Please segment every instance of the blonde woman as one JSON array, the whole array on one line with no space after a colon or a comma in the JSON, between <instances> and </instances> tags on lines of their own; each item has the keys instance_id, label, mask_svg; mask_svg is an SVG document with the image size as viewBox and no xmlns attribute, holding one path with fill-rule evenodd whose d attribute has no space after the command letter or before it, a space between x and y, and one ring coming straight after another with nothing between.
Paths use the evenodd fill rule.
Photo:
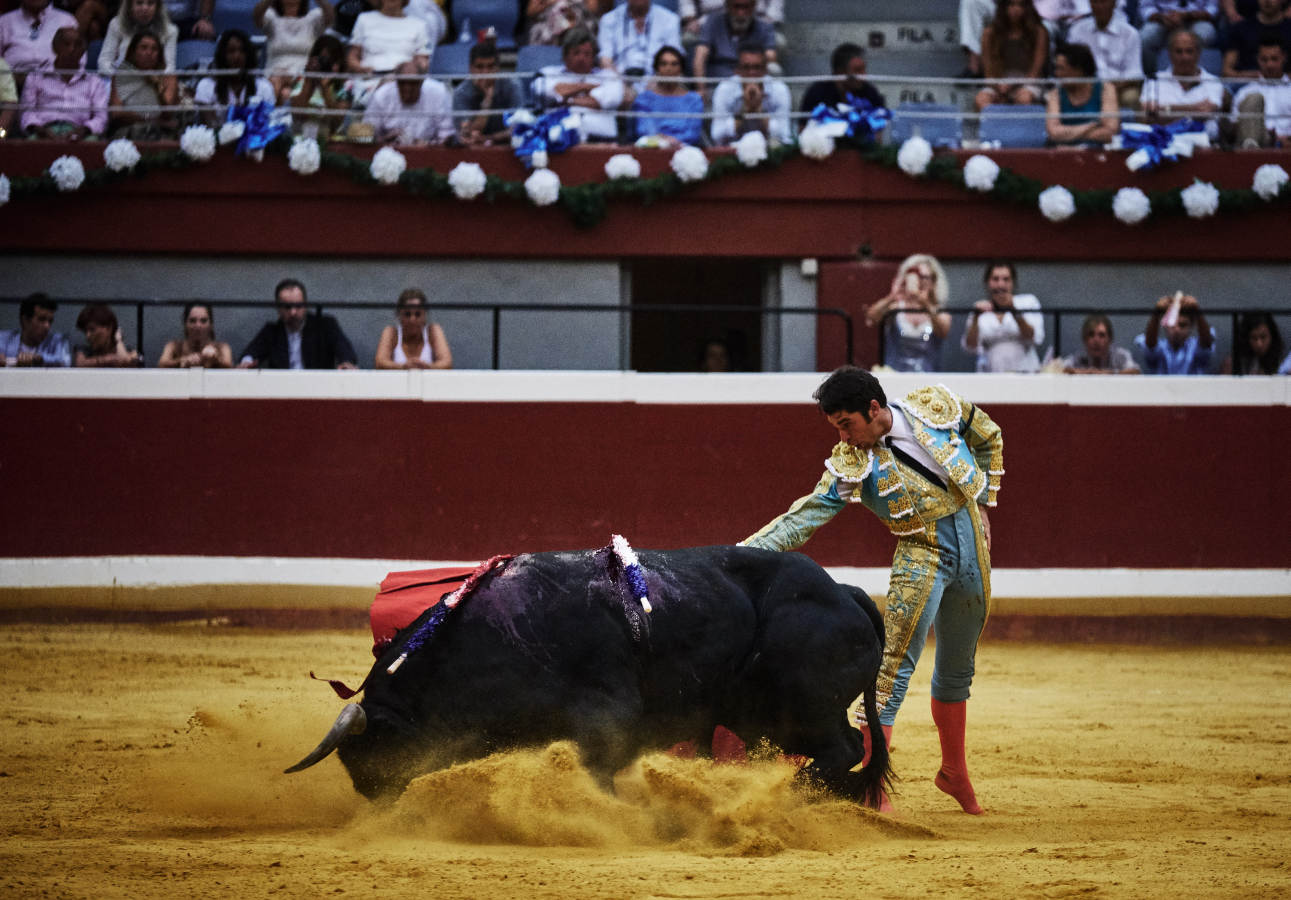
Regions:
<instances>
[{"instance_id":1,"label":"blonde woman","mask_svg":"<svg viewBox=\"0 0 1291 900\"><path fill-rule=\"evenodd\" d=\"M385 326L380 337L374 361L375 369L449 369L453 366L451 350L440 324L430 321L427 298L420 289L410 288L400 293L396 308L398 325Z\"/></svg>"},{"instance_id":2,"label":"blonde woman","mask_svg":"<svg viewBox=\"0 0 1291 900\"><path fill-rule=\"evenodd\" d=\"M884 328L884 364L897 371L924 372L938 372L941 345L950 332L951 316L943 310L949 296L946 275L940 263L929 254L915 254L902 261L889 294L865 308L867 324Z\"/></svg>"}]
</instances>

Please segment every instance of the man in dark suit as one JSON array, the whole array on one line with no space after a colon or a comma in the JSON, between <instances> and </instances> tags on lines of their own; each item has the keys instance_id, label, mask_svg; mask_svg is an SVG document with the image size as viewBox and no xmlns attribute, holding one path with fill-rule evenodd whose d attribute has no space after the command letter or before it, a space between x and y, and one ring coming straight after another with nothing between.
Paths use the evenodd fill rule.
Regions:
<instances>
[{"instance_id":1,"label":"man in dark suit","mask_svg":"<svg viewBox=\"0 0 1291 900\"><path fill-rule=\"evenodd\" d=\"M284 279L275 288L275 300L279 321L266 323L242 353L240 368L302 369L357 369L357 357L351 344L333 316L307 315L307 299L304 285L296 279Z\"/></svg>"}]
</instances>

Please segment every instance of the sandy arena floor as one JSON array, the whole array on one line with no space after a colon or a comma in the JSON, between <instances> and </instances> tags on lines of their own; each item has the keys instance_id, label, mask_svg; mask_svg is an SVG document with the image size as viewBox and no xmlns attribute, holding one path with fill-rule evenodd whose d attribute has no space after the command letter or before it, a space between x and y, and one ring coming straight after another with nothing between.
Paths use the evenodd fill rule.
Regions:
<instances>
[{"instance_id":1,"label":"sandy arena floor","mask_svg":"<svg viewBox=\"0 0 1291 900\"><path fill-rule=\"evenodd\" d=\"M197 625L89 625L0 627L5 701L0 718L0 895L18 897L120 897L385 896L570 898L903 897L918 895L1021 897L1291 896L1291 659L1284 648L1217 649L996 643L983 646L969 724L970 766L987 816L970 818L931 785L939 757L927 701L930 664L921 668L896 730L894 762L901 780L896 817L882 817L839 802L812 802L789 787L790 770L778 762L726 767L653 755L620 774L615 796L597 791L567 745L507 755L420 779L393 809L379 813L357 797L335 758L299 775L280 775L320 739L341 704L308 670L360 682L370 661L364 632L274 632Z\"/></svg>"}]
</instances>

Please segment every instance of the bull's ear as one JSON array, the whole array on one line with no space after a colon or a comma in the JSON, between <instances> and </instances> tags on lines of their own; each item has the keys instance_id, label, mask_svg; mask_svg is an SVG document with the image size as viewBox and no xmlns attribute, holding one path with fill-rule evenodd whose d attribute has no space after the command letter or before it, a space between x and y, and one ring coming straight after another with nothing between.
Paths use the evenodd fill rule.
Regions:
<instances>
[{"instance_id":1,"label":"bull's ear","mask_svg":"<svg viewBox=\"0 0 1291 900\"><path fill-rule=\"evenodd\" d=\"M306 757L296 764L284 770L284 774L294 773L309 768L328 756L350 735L363 733L367 726L365 710L358 704L346 704L326 736Z\"/></svg>"}]
</instances>

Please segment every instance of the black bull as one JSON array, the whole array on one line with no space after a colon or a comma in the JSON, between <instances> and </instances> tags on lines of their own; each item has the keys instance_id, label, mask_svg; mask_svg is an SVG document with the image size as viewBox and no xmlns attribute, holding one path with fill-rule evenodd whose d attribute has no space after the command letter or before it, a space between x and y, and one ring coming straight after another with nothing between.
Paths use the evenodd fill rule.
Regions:
<instances>
[{"instance_id":1,"label":"black bull","mask_svg":"<svg viewBox=\"0 0 1291 900\"><path fill-rule=\"evenodd\" d=\"M872 758L862 770L852 772L865 753L861 733L847 723L846 707L862 693L868 722L876 722L875 685L883 648L883 621L872 600L858 588L838 584L819 566L801 554L718 546L640 553L652 613L631 597L618 560L609 550L523 554L489 575L449 614L426 645L410 653L393 674L387 672L430 611L398 634L368 675L362 703L347 705L320 747L287 772L309 767L336 748L358 791L372 799L397 794L418 774L506 749L570 738L578 743L588 768L606 778L641 752L690 739L704 747L719 723L749 741L764 737L785 752L811 758L802 775L841 795L876 807L890 771L882 733L875 729Z\"/></svg>"}]
</instances>

